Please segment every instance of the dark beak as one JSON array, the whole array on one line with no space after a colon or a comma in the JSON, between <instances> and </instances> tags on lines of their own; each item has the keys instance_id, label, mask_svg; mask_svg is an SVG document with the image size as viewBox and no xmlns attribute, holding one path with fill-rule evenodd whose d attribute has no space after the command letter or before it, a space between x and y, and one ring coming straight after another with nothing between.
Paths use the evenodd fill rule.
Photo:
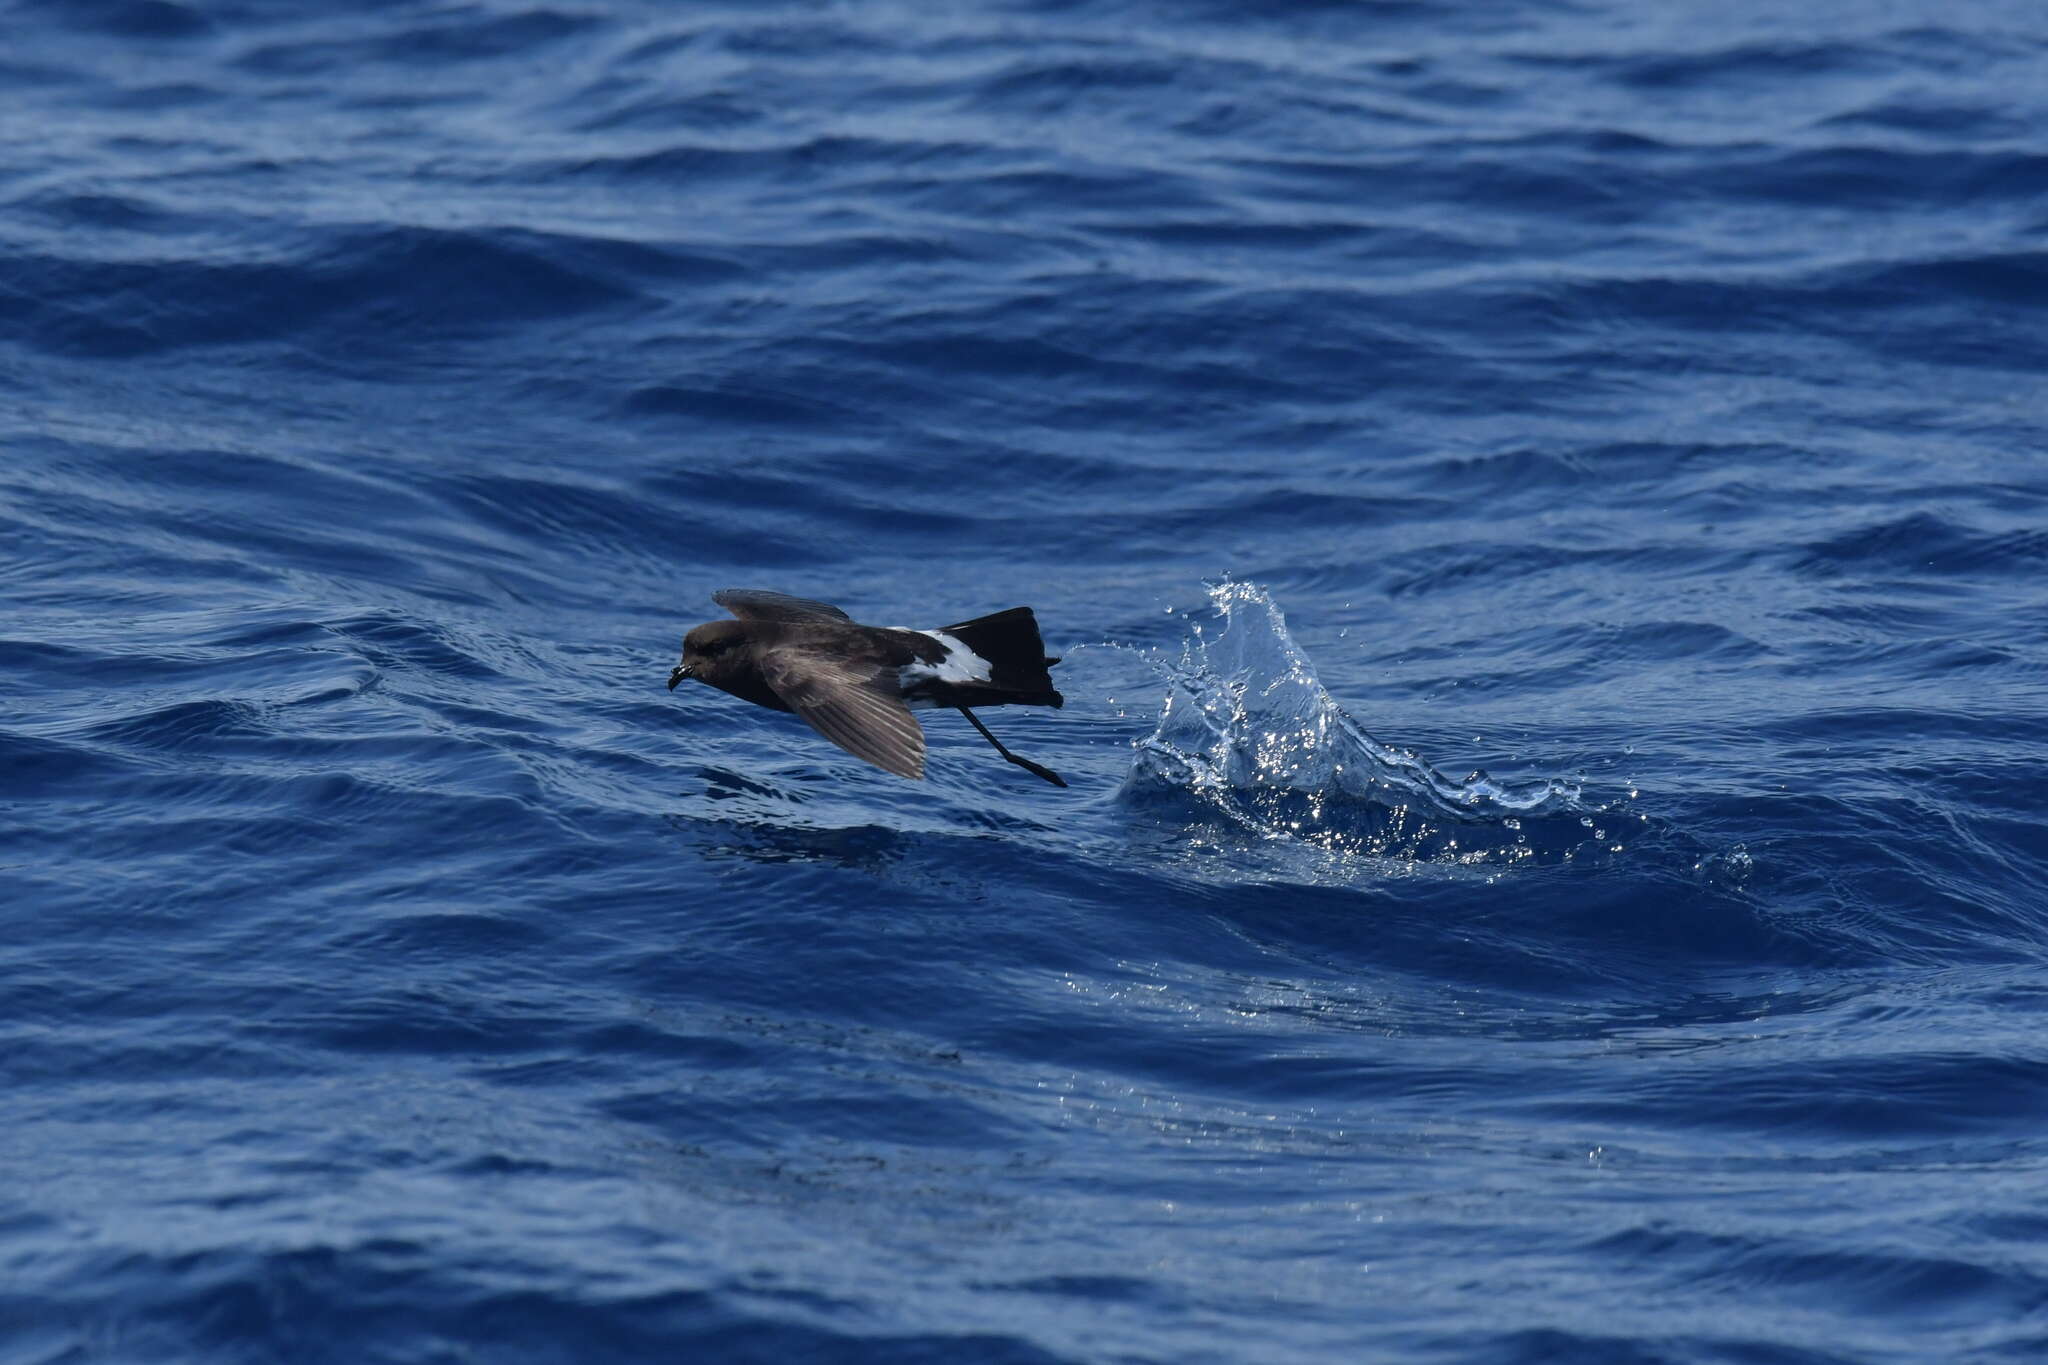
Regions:
<instances>
[{"instance_id":1,"label":"dark beak","mask_svg":"<svg viewBox=\"0 0 2048 1365\"><path fill-rule=\"evenodd\" d=\"M670 675L667 684L668 690L673 691L680 681L694 676L693 671L687 666L677 666Z\"/></svg>"}]
</instances>

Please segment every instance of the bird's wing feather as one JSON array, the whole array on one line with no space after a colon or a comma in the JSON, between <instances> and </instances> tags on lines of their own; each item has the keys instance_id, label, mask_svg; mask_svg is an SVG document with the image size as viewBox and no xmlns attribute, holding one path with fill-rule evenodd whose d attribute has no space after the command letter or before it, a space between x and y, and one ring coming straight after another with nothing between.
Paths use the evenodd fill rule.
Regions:
<instances>
[{"instance_id":1,"label":"bird's wing feather","mask_svg":"<svg viewBox=\"0 0 2048 1365\"><path fill-rule=\"evenodd\" d=\"M923 778L925 743L923 731L900 697L894 671L831 658L793 645L764 650L759 658L762 672L774 692L819 733L851 754L888 771L913 779Z\"/></svg>"},{"instance_id":2,"label":"bird's wing feather","mask_svg":"<svg viewBox=\"0 0 2048 1365\"><path fill-rule=\"evenodd\" d=\"M823 618L847 623L852 619L842 610L829 604L772 591L728 588L713 594L712 600L741 620L786 621L802 621Z\"/></svg>"}]
</instances>

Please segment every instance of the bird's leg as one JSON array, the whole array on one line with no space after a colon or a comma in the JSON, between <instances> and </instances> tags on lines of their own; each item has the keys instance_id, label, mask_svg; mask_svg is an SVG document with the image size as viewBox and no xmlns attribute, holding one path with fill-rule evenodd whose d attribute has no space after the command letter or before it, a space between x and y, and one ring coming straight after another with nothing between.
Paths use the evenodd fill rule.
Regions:
<instances>
[{"instance_id":1,"label":"bird's leg","mask_svg":"<svg viewBox=\"0 0 2048 1365\"><path fill-rule=\"evenodd\" d=\"M1057 787L1065 788L1069 785L1055 772L1027 759L1017 756L1006 749L980 720L965 706L956 707L1004 758L1011 763L1026 769Z\"/></svg>"}]
</instances>

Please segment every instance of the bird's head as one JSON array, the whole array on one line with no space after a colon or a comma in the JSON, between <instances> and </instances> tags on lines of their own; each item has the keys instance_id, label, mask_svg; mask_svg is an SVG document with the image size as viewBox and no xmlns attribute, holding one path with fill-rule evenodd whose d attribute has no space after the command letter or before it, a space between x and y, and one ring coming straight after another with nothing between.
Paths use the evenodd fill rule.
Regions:
<instances>
[{"instance_id":1,"label":"bird's head","mask_svg":"<svg viewBox=\"0 0 2048 1365\"><path fill-rule=\"evenodd\" d=\"M716 686L745 668L743 647L747 638L747 627L739 620L721 620L700 625L691 630L684 639L680 662L669 677L668 686L671 691L685 678L694 679Z\"/></svg>"}]
</instances>

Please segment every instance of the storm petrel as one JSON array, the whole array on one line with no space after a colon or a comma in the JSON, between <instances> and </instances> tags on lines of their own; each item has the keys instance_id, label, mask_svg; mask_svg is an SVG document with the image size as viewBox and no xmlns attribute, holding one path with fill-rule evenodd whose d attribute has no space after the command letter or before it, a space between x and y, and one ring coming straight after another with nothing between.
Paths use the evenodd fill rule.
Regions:
<instances>
[{"instance_id":1,"label":"storm petrel","mask_svg":"<svg viewBox=\"0 0 2048 1365\"><path fill-rule=\"evenodd\" d=\"M1060 660L1047 656L1031 608L1019 606L932 631L857 625L842 609L773 591L726 589L712 596L736 618L704 623L689 631L668 688L689 677L769 709L793 712L840 748L887 771L917 780L924 776L925 736L911 710L946 707L959 710L1005 759L1060 787L1068 786L1057 773L1008 751L968 708L1011 704L1061 707L1063 700L1047 671Z\"/></svg>"}]
</instances>

